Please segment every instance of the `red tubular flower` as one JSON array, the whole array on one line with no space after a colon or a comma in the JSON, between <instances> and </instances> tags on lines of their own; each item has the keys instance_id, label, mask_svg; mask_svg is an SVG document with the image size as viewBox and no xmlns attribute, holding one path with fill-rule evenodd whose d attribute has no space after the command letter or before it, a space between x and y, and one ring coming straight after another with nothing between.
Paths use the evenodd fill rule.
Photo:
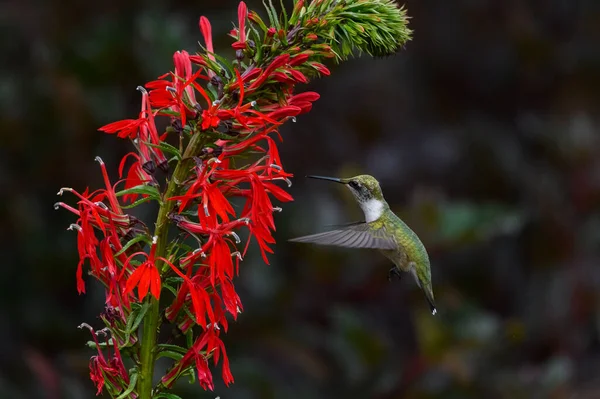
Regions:
<instances>
[{"instance_id":1,"label":"red tubular flower","mask_svg":"<svg viewBox=\"0 0 600 399\"><path fill-rule=\"evenodd\" d=\"M232 44L233 49L246 49L246 40L245 23L248 13L246 4L243 1L239 3L238 10L238 20L239 40Z\"/></svg>"},{"instance_id":2,"label":"red tubular flower","mask_svg":"<svg viewBox=\"0 0 600 399\"><path fill-rule=\"evenodd\" d=\"M291 66L297 66L302 64L307 61L310 55L307 53L303 53L295 56L290 59L289 64Z\"/></svg>"},{"instance_id":3,"label":"red tubular flower","mask_svg":"<svg viewBox=\"0 0 600 399\"><path fill-rule=\"evenodd\" d=\"M134 139L136 136L139 129L140 124L144 123L144 118L139 118L137 119L127 119L110 123L97 130L112 134L116 132L118 137L123 138L127 138Z\"/></svg>"},{"instance_id":4,"label":"red tubular flower","mask_svg":"<svg viewBox=\"0 0 600 399\"><path fill-rule=\"evenodd\" d=\"M281 67L287 63L290 57L290 54L283 54L276 57L271 63L248 88L248 91L254 90L263 84L271 75L276 69Z\"/></svg>"},{"instance_id":5,"label":"red tubular flower","mask_svg":"<svg viewBox=\"0 0 600 399\"><path fill-rule=\"evenodd\" d=\"M212 38L212 32L211 25L209 21L205 16L201 16L199 22L200 29L205 41L207 51L207 55L210 60L214 62L215 61L213 45ZM215 72L208 68L208 75L211 80L215 76Z\"/></svg>"},{"instance_id":6,"label":"red tubular flower","mask_svg":"<svg viewBox=\"0 0 600 399\"><path fill-rule=\"evenodd\" d=\"M124 391L129 383L129 376L122 360L116 339L112 339L114 353L112 358L107 360L101 350L97 337L97 333L88 325L83 323L78 328L89 328L98 351L98 356L93 356L90 360L90 377L97 389L97 395L101 394L105 384L109 384L118 391ZM99 332L106 334L105 329ZM107 347L109 342L107 338Z\"/></svg>"},{"instance_id":7,"label":"red tubular flower","mask_svg":"<svg viewBox=\"0 0 600 399\"><path fill-rule=\"evenodd\" d=\"M324 65L320 63L316 62L309 62L308 64L318 71L320 73L323 75L328 76L330 75L330 70Z\"/></svg>"},{"instance_id":8,"label":"red tubular flower","mask_svg":"<svg viewBox=\"0 0 600 399\"><path fill-rule=\"evenodd\" d=\"M168 320L174 321L185 303L189 297L191 300L194 313L196 319L195 323L206 327L206 316L208 316L211 325L218 322L224 322L220 319L216 318L207 290L208 286L208 280L202 276L195 276L191 278L187 275L185 275L171 263L168 263L172 270L182 278L184 282L179 289L175 300L172 305L166 309L165 314ZM188 268L188 275L191 271L191 268Z\"/></svg>"},{"instance_id":9,"label":"red tubular flower","mask_svg":"<svg viewBox=\"0 0 600 399\"><path fill-rule=\"evenodd\" d=\"M175 80L177 92L184 91L187 97L187 102L192 108L197 104L193 87L189 84L185 85L193 76L190 56L188 52L184 50L175 52L173 57L174 61L176 77L180 78Z\"/></svg>"},{"instance_id":10,"label":"red tubular flower","mask_svg":"<svg viewBox=\"0 0 600 399\"><path fill-rule=\"evenodd\" d=\"M154 179L143 169L141 157L134 153L128 153L123 157L119 166L119 174L120 178L123 178L124 168L127 158L131 156L137 160L129 167L129 168L124 187L126 190L152 181ZM138 198L138 193L131 193L123 196L124 201L134 202Z\"/></svg>"},{"instance_id":11,"label":"red tubular flower","mask_svg":"<svg viewBox=\"0 0 600 399\"><path fill-rule=\"evenodd\" d=\"M211 354L215 365L222 355L223 360L222 365L222 375L224 383L228 386L229 384L234 382L229 366L229 362L223 342L219 338L219 326L211 326L199 337L196 340L190 349L178 363L162 378L162 382L166 387L170 387L176 379L179 374L193 363L195 363L198 376L198 381L203 388L213 390L214 386L211 372L208 367L207 354Z\"/></svg>"},{"instance_id":12,"label":"red tubular flower","mask_svg":"<svg viewBox=\"0 0 600 399\"><path fill-rule=\"evenodd\" d=\"M125 271L127 266L130 266L132 258L138 255L146 256L146 261L136 267L132 274L128 277L124 292L125 296L130 293L138 286L138 298L141 302L145 298L149 290L156 299L160 298L161 284L161 280L160 275L156 267L155 261L156 243L157 237L154 237L149 255L143 252L137 252L131 255L127 260L124 270Z\"/></svg>"}]
</instances>

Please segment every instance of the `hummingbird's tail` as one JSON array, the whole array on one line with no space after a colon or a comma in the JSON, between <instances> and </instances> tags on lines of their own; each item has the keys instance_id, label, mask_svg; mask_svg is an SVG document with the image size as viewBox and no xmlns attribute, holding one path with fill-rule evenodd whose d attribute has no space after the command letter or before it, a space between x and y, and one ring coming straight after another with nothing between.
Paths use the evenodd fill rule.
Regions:
<instances>
[{"instance_id":1,"label":"hummingbird's tail","mask_svg":"<svg viewBox=\"0 0 600 399\"><path fill-rule=\"evenodd\" d=\"M435 301L431 284L426 284L428 285L424 285L423 290L425 294L427 300L430 306L430 308L432 315L435 315L437 312Z\"/></svg>"}]
</instances>

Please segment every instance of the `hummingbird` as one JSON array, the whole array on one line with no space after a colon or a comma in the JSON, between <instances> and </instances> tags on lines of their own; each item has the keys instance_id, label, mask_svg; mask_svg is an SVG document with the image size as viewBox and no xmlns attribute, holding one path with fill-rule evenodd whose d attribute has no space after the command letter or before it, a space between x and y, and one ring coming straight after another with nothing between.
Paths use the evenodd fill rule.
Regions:
<instances>
[{"instance_id":1,"label":"hummingbird","mask_svg":"<svg viewBox=\"0 0 600 399\"><path fill-rule=\"evenodd\" d=\"M395 214L391 210L384 198L378 181L370 175L361 175L350 178L338 178L322 176L309 175L308 178L326 180L344 184L352 193L364 213L365 221L353 223L340 227L334 230L296 238L289 240L295 242L312 243L320 245L329 245L353 248L368 248L377 249L385 256L394 263L388 274L390 281L394 275L400 277L400 271L410 273L414 278L417 285L423 290L433 315L437 313L432 287L429 257L423 244L415 233Z\"/></svg>"}]
</instances>

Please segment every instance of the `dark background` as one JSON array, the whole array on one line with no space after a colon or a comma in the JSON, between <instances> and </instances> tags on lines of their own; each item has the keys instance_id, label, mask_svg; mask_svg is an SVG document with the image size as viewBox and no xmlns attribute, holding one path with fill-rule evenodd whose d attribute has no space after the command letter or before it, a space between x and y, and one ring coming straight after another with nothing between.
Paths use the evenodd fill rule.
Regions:
<instances>
[{"instance_id":1,"label":"dark background","mask_svg":"<svg viewBox=\"0 0 600 399\"><path fill-rule=\"evenodd\" d=\"M185 397L224 398L600 398L600 120L600 2L593 0L501 1L491 0L407 0L414 37L403 52L384 59L357 58L332 68L332 75L298 89L317 90L322 96L310 113L282 129L285 140L280 147L285 168L296 175L291 192L295 198L277 217L276 252L267 267L255 251L245 259L237 286L246 309L225 338L236 382L228 391L219 383L214 393L203 394L197 385L179 384L179 393ZM59 187L98 188L102 183L95 155L103 156L114 179L119 158L130 149L128 143L96 131L99 126L138 114L140 97L134 88L172 69L172 53L178 49L197 50L199 15L207 15L212 22L217 51L231 52L226 34L236 17L237 1L219 1L19 1L1 4L0 145L1 228L0 331L0 398L86 398L95 396L86 365L93 351L85 346L90 334L75 327L84 321L100 328L97 316L103 308L103 290L88 279L88 295L78 296L75 288L76 236L64 229L75 219L68 212L52 210ZM341 186L302 178L307 173L340 176L368 173L377 177L392 208L412 226L429 249L439 314L434 318L411 278L388 283L389 262L375 252L314 247L286 242L288 238L327 229L327 225L359 220L361 211ZM249 0L249 7L264 12L259 2Z\"/></svg>"}]
</instances>

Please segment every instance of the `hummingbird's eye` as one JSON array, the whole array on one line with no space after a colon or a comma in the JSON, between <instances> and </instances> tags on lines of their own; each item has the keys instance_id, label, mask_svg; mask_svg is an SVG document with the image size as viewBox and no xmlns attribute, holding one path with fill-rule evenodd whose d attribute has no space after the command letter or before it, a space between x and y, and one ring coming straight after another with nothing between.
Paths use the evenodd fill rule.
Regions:
<instances>
[{"instance_id":1,"label":"hummingbird's eye","mask_svg":"<svg viewBox=\"0 0 600 399\"><path fill-rule=\"evenodd\" d=\"M350 181L349 184L352 188L357 189L361 186L360 185L358 182L354 181Z\"/></svg>"}]
</instances>

